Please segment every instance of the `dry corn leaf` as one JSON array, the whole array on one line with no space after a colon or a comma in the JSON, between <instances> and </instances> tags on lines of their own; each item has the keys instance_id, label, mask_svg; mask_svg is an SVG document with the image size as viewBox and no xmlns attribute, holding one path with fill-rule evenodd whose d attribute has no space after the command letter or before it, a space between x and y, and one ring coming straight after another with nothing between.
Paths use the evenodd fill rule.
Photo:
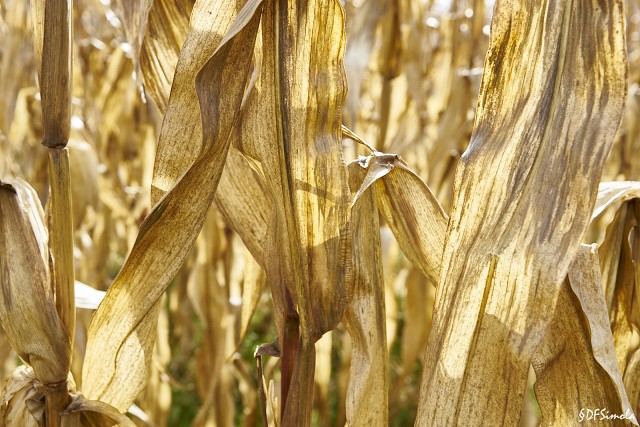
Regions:
<instances>
[{"instance_id":1,"label":"dry corn leaf","mask_svg":"<svg viewBox=\"0 0 640 427\"><path fill-rule=\"evenodd\" d=\"M456 423L510 425L518 421L531 357L545 334L555 308L561 285L588 225L603 164L620 121L626 94L626 63L622 7L620 1L594 2L523 2L504 0L496 2L475 125L470 145L460 161L456 174L453 200L434 312L432 332L427 346L416 425Z\"/></svg>"},{"instance_id":2,"label":"dry corn leaf","mask_svg":"<svg viewBox=\"0 0 640 427\"><path fill-rule=\"evenodd\" d=\"M266 278L264 271L249 251L245 248L244 263L244 275L242 285L242 303L240 317L240 324L238 328L238 337L236 341L236 346L239 346L244 339L247 332L250 326L251 321L260 301Z\"/></svg>"},{"instance_id":3,"label":"dry corn leaf","mask_svg":"<svg viewBox=\"0 0 640 427\"><path fill-rule=\"evenodd\" d=\"M32 78L29 73L25 73L24 65L33 61L33 53L31 30L28 25L30 6L29 2L14 1L9 3L4 2L4 12L8 33L4 35L3 46L3 52L0 61L0 104L0 134L8 135L10 127L16 111L16 103L18 94L21 88L27 85ZM0 169L0 176L4 175ZM5 144L0 142L0 146Z\"/></svg>"},{"instance_id":4,"label":"dry corn leaf","mask_svg":"<svg viewBox=\"0 0 640 427\"><path fill-rule=\"evenodd\" d=\"M640 329L640 285L638 281L640 277L640 200L636 198L622 204L616 213L614 220L607 227L605 239L599 250L606 302L609 309L609 314L620 370L627 375L625 371L628 359L638 346L635 337Z\"/></svg>"},{"instance_id":5,"label":"dry corn leaf","mask_svg":"<svg viewBox=\"0 0 640 427\"><path fill-rule=\"evenodd\" d=\"M634 411L640 410L640 389L639 372L640 349L638 349L637 337L640 326L640 301L638 290L640 279L640 234L638 222L640 217L640 184L636 182L602 182L600 186L599 196L593 216L594 218L610 206L618 206L614 219L607 228L605 238L599 250L604 287L605 300L607 304L618 364L623 376L625 385Z\"/></svg>"},{"instance_id":6,"label":"dry corn leaf","mask_svg":"<svg viewBox=\"0 0 640 427\"><path fill-rule=\"evenodd\" d=\"M314 342L341 321L347 301L349 278L349 235L347 224L349 192L346 186L346 171L341 154L341 108L346 88L342 59L344 54L344 12L338 1L330 0L317 2L269 2L262 21L262 63L258 66L261 71L244 106L238 147L259 172L272 199L273 210L269 218L269 233L265 252L266 272L274 300L276 323L282 344L283 425L306 425L310 422L315 358Z\"/></svg>"},{"instance_id":7,"label":"dry corn leaf","mask_svg":"<svg viewBox=\"0 0 640 427\"><path fill-rule=\"evenodd\" d=\"M46 422L45 409L45 388L35 376L32 369L25 366L20 366L7 378L0 400L0 422L7 427L24 427L50 425ZM73 379L70 375L67 383L71 385L70 396L70 403L61 413L61 427L107 427L116 426L131 427L136 425L116 409L102 402L86 400L81 394L73 391L75 387Z\"/></svg>"},{"instance_id":8,"label":"dry corn leaf","mask_svg":"<svg viewBox=\"0 0 640 427\"><path fill-rule=\"evenodd\" d=\"M99 197L98 168L99 162L94 148L87 142L75 139L71 139L67 146L69 149L69 168L71 172L71 200L73 207L73 220L74 228L78 229L82 224L88 209L98 210Z\"/></svg>"},{"instance_id":9,"label":"dry corn leaf","mask_svg":"<svg viewBox=\"0 0 640 427\"><path fill-rule=\"evenodd\" d=\"M411 374L414 364L424 353L425 348L431 329L431 322L435 296L435 287L420 273L418 269L412 268L409 272L405 283L406 295L404 302L404 327L402 333L401 355L402 359L402 370L397 383L401 383L405 376Z\"/></svg>"},{"instance_id":10,"label":"dry corn leaf","mask_svg":"<svg viewBox=\"0 0 640 427\"><path fill-rule=\"evenodd\" d=\"M624 379L624 383L630 402L635 413L640 413L640 350L637 350L631 357L627 365Z\"/></svg>"},{"instance_id":11,"label":"dry corn leaf","mask_svg":"<svg viewBox=\"0 0 640 427\"><path fill-rule=\"evenodd\" d=\"M267 237L267 222L270 215L270 205L265 184L259 178L256 172L252 169L247 161L233 145L229 150L224 170L214 200L215 206L229 226L239 235L257 263L263 268L265 267L265 257L264 253Z\"/></svg>"},{"instance_id":12,"label":"dry corn leaf","mask_svg":"<svg viewBox=\"0 0 640 427\"><path fill-rule=\"evenodd\" d=\"M199 73L196 84L201 103L202 121L205 125L202 138L202 152L177 184L158 203L141 226L136 242L122 269L92 319L83 372L83 391L86 397L108 403L123 412L129 407L144 385L153 344L159 299L189 252L203 224L217 186L229 145L229 135L238 115L248 75L251 58L244 53L252 49L258 27L261 7L261 1L252 1L242 10L214 53Z\"/></svg>"},{"instance_id":13,"label":"dry corn leaf","mask_svg":"<svg viewBox=\"0 0 640 427\"><path fill-rule=\"evenodd\" d=\"M195 355L195 362L198 374L196 378L197 388L202 404L193 422L193 426L220 425L230 425L233 418L233 403L218 404L229 395L224 393L230 366L226 361L230 348L228 337L232 330L226 327L231 318L228 301L228 281L226 275L217 275L217 270L230 246L226 245L222 227L214 210L210 210L202 230L196 243L197 253L195 264L190 270L188 282L188 295L195 312L199 317L203 330L202 340Z\"/></svg>"},{"instance_id":14,"label":"dry corn leaf","mask_svg":"<svg viewBox=\"0 0 640 427\"><path fill-rule=\"evenodd\" d=\"M384 278L384 301L386 317L387 350L390 351L397 337L399 312L398 301L393 287L394 279L399 273L394 267L401 255L401 251L397 242L393 237L393 234L387 226L382 226L380 230L382 251L382 259Z\"/></svg>"},{"instance_id":15,"label":"dry corn leaf","mask_svg":"<svg viewBox=\"0 0 640 427\"><path fill-rule=\"evenodd\" d=\"M43 244L46 240L42 218L42 208L36 194L26 182L19 179L0 183L0 259L1 283L0 320L13 348L27 364L33 368L38 379L45 384L57 383L66 380L70 364L70 340L57 313L51 288L48 281L48 273L43 256L48 260L48 250L43 255Z\"/></svg>"},{"instance_id":16,"label":"dry corn leaf","mask_svg":"<svg viewBox=\"0 0 640 427\"><path fill-rule=\"evenodd\" d=\"M347 24L346 27L348 42L344 60L349 90L346 97L343 112L345 125L354 126L361 101L360 90L373 49L377 25L384 11L388 6L388 0L365 0L356 2L345 2Z\"/></svg>"},{"instance_id":17,"label":"dry corn leaf","mask_svg":"<svg viewBox=\"0 0 640 427\"><path fill-rule=\"evenodd\" d=\"M353 270L354 283L351 300L345 312L344 322L351 337L352 348L349 380L346 397L346 420L348 426L384 426L388 424L388 358L385 325L384 285L382 267L382 257L375 192L371 189L361 193L352 208L353 237L352 244ZM354 196L362 186L363 181L368 175L356 162L349 164L348 168L350 185Z\"/></svg>"},{"instance_id":18,"label":"dry corn leaf","mask_svg":"<svg viewBox=\"0 0 640 427\"><path fill-rule=\"evenodd\" d=\"M168 0L154 0L148 15L148 22L141 48L140 57L140 69L145 87L163 115L166 110L170 91L180 50L185 40L189 27L189 18L193 5L193 0L176 1Z\"/></svg>"},{"instance_id":19,"label":"dry corn leaf","mask_svg":"<svg viewBox=\"0 0 640 427\"><path fill-rule=\"evenodd\" d=\"M427 186L405 166L398 168L388 167L389 161L398 162L397 156L374 154L370 159L358 162L369 170L357 194L363 194L363 188L378 180L378 200L385 215L403 249L410 253L416 250L409 239L417 240L421 247L430 242L433 246L430 252L423 251L420 255L422 265L433 271L439 267L439 259L433 254L438 252L435 248L436 244L444 245L444 235L439 239L435 236L443 235L447 218L431 194ZM550 356L545 360L547 356L563 346L557 343L565 342L563 325L554 328L555 334L549 333L542 350L536 355L538 366L548 365L544 369L551 371L541 384L541 390L547 389L546 397L562 391L566 403L576 402L584 394L599 396L602 402L620 405L620 400L610 400L618 394L610 395L607 401L599 384L603 383L617 385L611 378L620 377L620 373L613 369L607 370L608 376L599 371L598 363L608 367L613 356L611 352L600 358L602 361L594 359L593 354L599 355L605 343L595 340L591 346L588 335L583 348L576 344L573 352L569 352L567 357L571 360L572 355L578 354L586 361L575 366L589 366L590 374L598 379L594 382L581 377L580 387L575 387L576 383L563 381L559 378L560 374L566 376L567 366L554 364L558 361ZM608 207L618 200L625 200L631 197L631 189L635 188L635 183L614 183L601 183L593 218L603 212L601 206ZM567 309L567 313L576 313L576 308L568 307L567 294L563 288L560 298L560 307L553 322L566 324L572 331L583 326L576 324L572 316L563 313L563 307ZM554 406L544 406L543 414L554 420ZM597 313L587 310L583 315L587 320L598 321ZM420 221L409 222L406 218L416 218L416 212L423 215L424 211L433 213L422 217ZM424 233L424 223L433 223L436 232ZM584 265L571 267L570 275L577 276ZM398 185L396 178L412 178L415 183L407 182ZM589 329L574 332L580 336L589 333ZM624 392L618 381L618 388L624 396ZM443 229L441 233L437 233L438 226ZM402 345L403 353L408 346ZM409 301L416 300L408 296Z\"/></svg>"},{"instance_id":20,"label":"dry corn leaf","mask_svg":"<svg viewBox=\"0 0 640 427\"><path fill-rule=\"evenodd\" d=\"M112 406L100 401L88 400L82 395L78 393L71 393L71 402L62 413L62 427L134 427L135 425L132 421Z\"/></svg>"},{"instance_id":21,"label":"dry corn leaf","mask_svg":"<svg viewBox=\"0 0 640 427\"><path fill-rule=\"evenodd\" d=\"M372 169L387 169L391 171L376 183L376 193L379 208L407 258L433 283L437 283L439 275L442 250L445 238L448 217L428 187L420 177L408 168L398 156L389 154L381 155L374 154L369 163L369 175Z\"/></svg>"},{"instance_id":22,"label":"dry corn leaf","mask_svg":"<svg viewBox=\"0 0 640 427\"><path fill-rule=\"evenodd\" d=\"M75 289L75 300L77 308L90 309L97 309L102 300L104 299L105 293L104 291L97 290L88 285L83 283L76 280L74 285Z\"/></svg>"},{"instance_id":23,"label":"dry corn leaf","mask_svg":"<svg viewBox=\"0 0 640 427\"><path fill-rule=\"evenodd\" d=\"M334 302L345 302L343 297L334 294L344 292L343 286L330 286L334 283L341 283L343 267L337 265L344 248L344 228L346 221L348 194L344 186L346 175L341 155L339 109L344 93L344 85L341 58L344 49L342 8L337 2L329 1L298 12L293 4L287 16L278 15L278 6L272 3L265 10L263 21L263 62L258 80L245 106L242 119L242 136L238 142L244 155L260 163L265 185L275 203L275 220L271 214L268 221L276 221L278 230L271 230L270 239L285 239L276 241L276 247L282 246L281 258L271 259L272 263L287 269L299 269L309 264L301 261L309 256L309 262L316 257L325 261L317 265L313 262L312 271L283 272L293 304L306 314L315 311L314 315L309 317L309 335L317 339L342 317L332 310L324 312ZM310 63L311 76L295 65L301 61ZM311 36L327 38L322 42L310 43ZM292 268L287 258L302 257ZM315 285L305 283L321 279L329 282ZM313 308L302 310L311 300L317 301ZM275 45L276 37L285 38L284 45ZM268 275L273 274L273 268L267 262ZM307 280L292 281L294 273L300 280L306 276ZM293 38L306 41L293 44ZM305 27L305 20L314 21ZM314 80L317 86L309 85ZM286 111L297 111L288 115ZM303 298L308 292L310 298ZM297 289L304 284L305 289Z\"/></svg>"},{"instance_id":24,"label":"dry corn leaf","mask_svg":"<svg viewBox=\"0 0 640 427\"><path fill-rule=\"evenodd\" d=\"M562 284L556 309L547 334L538 348L532 362L536 372L535 393L542 412L542 425L571 425L585 420L589 414L586 410L605 409L610 414L623 415L637 425L623 383L616 359L613 339L602 288L597 250L592 246L582 245L572 264L568 277ZM606 425L628 425L616 419L605 420L597 419Z\"/></svg>"},{"instance_id":25,"label":"dry corn leaf","mask_svg":"<svg viewBox=\"0 0 640 427\"><path fill-rule=\"evenodd\" d=\"M257 389L253 373L248 370L248 363L238 357L234 357L233 363L236 370L236 378L239 383L239 388L242 398L243 427L252 427L257 425L259 416L257 407L258 401Z\"/></svg>"},{"instance_id":26,"label":"dry corn leaf","mask_svg":"<svg viewBox=\"0 0 640 427\"><path fill-rule=\"evenodd\" d=\"M166 425L170 414L172 403L172 385L167 376L166 367L170 365L172 354L172 349L169 340L170 331L169 322L169 311L165 302L167 298L163 297L158 318L156 340L153 351L154 352L152 358L153 362L146 387L143 393L138 399L139 404L143 409L134 405L128 409L128 413L135 416L148 424L153 424L161 426Z\"/></svg>"},{"instance_id":27,"label":"dry corn leaf","mask_svg":"<svg viewBox=\"0 0 640 427\"><path fill-rule=\"evenodd\" d=\"M597 199L592 216L592 221L599 216L609 207L617 203L633 199L640 198L640 182L634 181L614 181L612 182L601 182L599 186Z\"/></svg>"},{"instance_id":28,"label":"dry corn leaf","mask_svg":"<svg viewBox=\"0 0 640 427\"><path fill-rule=\"evenodd\" d=\"M200 0L195 3L191 15L190 28L188 32L177 63L170 94L159 137L154 168L152 186L152 204L156 203L164 193L172 187L197 158L202 146L203 126L195 83L197 74L203 67L217 48L236 16L239 2L222 2L211 0ZM172 48L172 44L162 48L168 50Z\"/></svg>"},{"instance_id":29,"label":"dry corn leaf","mask_svg":"<svg viewBox=\"0 0 640 427\"><path fill-rule=\"evenodd\" d=\"M315 381L314 406L318 413L318 423L321 425L330 425L330 389L332 365L332 359L333 331L329 331L322 336L315 344L316 356Z\"/></svg>"},{"instance_id":30,"label":"dry corn leaf","mask_svg":"<svg viewBox=\"0 0 640 427\"><path fill-rule=\"evenodd\" d=\"M191 24L190 35L186 43L187 49L181 53L182 41L186 40L189 27L186 23L190 10L190 1L176 3L157 0L149 13L149 27L143 43L141 69L147 89L163 115L167 114L170 125L183 128L163 132L159 141L153 185L157 187L152 193L152 202L156 201L189 166L198 154L199 146L198 139L190 137L201 132L202 125L200 115L194 110L181 109L181 106L194 107L197 103L197 95L191 88L198 68L190 61L196 56L195 63L202 61L201 55L212 52L219 34L206 26L201 15L216 14L219 23L232 16L228 8L217 11L224 6L221 2L203 1L197 2ZM268 207L265 188L247 162L235 149L231 146L215 197L215 204L229 226L240 235L243 241L260 265L264 266L263 255ZM167 110L171 90L175 93L171 102L177 104L175 108ZM168 173L169 177L161 182L158 175ZM180 55L184 58L178 65ZM179 150L180 156L174 154ZM185 115L173 119L177 115Z\"/></svg>"},{"instance_id":31,"label":"dry corn leaf","mask_svg":"<svg viewBox=\"0 0 640 427\"><path fill-rule=\"evenodd\" d=\"M31 10L31 17L33 28L33 32L34 54L36 62L38 76L41 76L42 58L45 18L45 0L35 0L30 2Z\"/></svg>"}]
</instances>

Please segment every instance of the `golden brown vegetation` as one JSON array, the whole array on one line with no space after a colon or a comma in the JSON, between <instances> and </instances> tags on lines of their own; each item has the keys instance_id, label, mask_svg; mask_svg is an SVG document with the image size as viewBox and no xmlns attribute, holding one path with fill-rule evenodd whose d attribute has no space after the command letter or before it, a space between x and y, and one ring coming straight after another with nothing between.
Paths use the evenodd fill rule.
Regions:
<instances>
[{"instance_id":1,"label":"golden brown vegetation","mask_svg":"<svg viewBox=\"0 0 640 427\"><path fill-rule=\"evenodd\" d=\"M496 0L351 0L143 0L2 0L0 8L0 373L6 380L0 402L1 426L146 426L471 425L574 425L596 409L627 417L586 422L638 425L633 415L640 407L640 5L636 0Z\"/></svg>"}]
</instances>

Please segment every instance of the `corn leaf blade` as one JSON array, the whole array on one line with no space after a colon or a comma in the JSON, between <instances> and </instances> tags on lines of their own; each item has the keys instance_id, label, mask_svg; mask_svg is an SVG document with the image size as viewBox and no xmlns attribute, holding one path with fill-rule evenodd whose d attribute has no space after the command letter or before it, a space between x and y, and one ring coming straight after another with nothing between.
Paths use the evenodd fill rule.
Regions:
<instances>
[{"instance_id":1,"label":"corn leaf blade","mask_svg":"<svg viewBox=\"0 0 640 427\"><path fill-rule=\"evenodd\" d=\"M589 223L602 167L621 118L626 92L626 65L623 16L620 2L521 2L505 0L496 3L473 135L456 171L453 204L436 298L432 331L427 348L416 425L428 425L433 419L446 424L460 421L506 425L518 422L523 395L512 390L524 390L531 356L544 336L555 307L562 282Z\"/></svg>"},{"instance_id":2,"label":"corn leaf blade","mask_svg":"<svg viewBox=\"0 0 640 427\"><path fill-rule=\"evenodd\" d=\"M205 125L201 142L203 151L177 184L157 204L141 226L136 242L127 260L92 319L89 329L89 336L83 374L83 392L89 399L103 401L123 412L131 405L146 381L146 373L154 340L160 297L183 262L201 229L221 175L230 141L229 137L239 112L251 60L244 52L252 49L260 19L261 1L252 1L242 10L219 46L199 74L196 83L201 105L202 120Z\"/></svg>"}]
</instances>

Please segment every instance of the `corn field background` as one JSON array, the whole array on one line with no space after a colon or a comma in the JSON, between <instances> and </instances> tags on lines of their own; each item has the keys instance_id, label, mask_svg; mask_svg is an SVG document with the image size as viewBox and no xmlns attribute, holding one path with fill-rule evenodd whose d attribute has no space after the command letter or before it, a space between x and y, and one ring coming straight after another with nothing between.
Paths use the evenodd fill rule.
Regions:
<instances>
[{"instance_id":1,"label":"corn field background","mask_svg":"<svg viewBox=\"0 0 640 427\"><path fill-rule=\"evenodd\" d=\"M0 426L268 426L635 425L640 403L640 2L633 0L391 0L0 0L0 378L5 379L0 398ZM625 416L583 420L587 409Z\"/></svg>"}]
</instances>

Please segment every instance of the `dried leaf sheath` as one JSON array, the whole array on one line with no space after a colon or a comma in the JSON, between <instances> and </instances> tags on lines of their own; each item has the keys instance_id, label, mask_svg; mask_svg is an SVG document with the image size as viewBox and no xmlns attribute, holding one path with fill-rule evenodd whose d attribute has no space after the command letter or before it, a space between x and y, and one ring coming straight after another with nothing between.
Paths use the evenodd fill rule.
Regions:
<instances>
[{"instance_id":1,"label":"dried leaf sheath","mask_svg":"<svg viewBox=\"0 0 640 427\"><path fill-rule=\"evenodd\" d=\"M585 420L585 408L605 408L612 414L624 414L631 419L633 414L616 360L613 337L610 329L606 304L603 293L597 251L593 246L581 245L581 249L575 258L568 275L561 287L557 309L548 332L535 354L532 363L536 371L535 393L542 412L542 425L568 425ZM612 420L609 425L621 425L620 421Z\"/></svg>"},{"instance_id":2,"label":"dried leaf sheath","mask_svg":"<svg viewBox=\"0 0 640 427\"><path fill-rule=\"evenodd\" d=\"M76 315L75 306L75 273L73 253L74 245L73 240L74 236L71 191L69 153L67 148L49 150L49 177L51 184L49 203L49 246L52 259L50 275L52 286L55 290L57 311L65 327L66 332L70 339L69 347L73 349L73 342L75 334Z\"/></svg>"},{"instance_id":3,"label":"dried leaf sheath","mask_svg":"<svg viewBox=\"0 0 640 427\"><path fill-rule=\"evenodd\" d=\"M428 425L435 420L447 424L461 421L507 425L517 422L530 359L543 336L557 301L559 288L589 222L601 169L621 117L626 92L626 69L623 16L620 2L524 2L504 0L496 4L473 136L456 172L454 198L435 307L433 328L427 349L416 425Z\"/></svg>"}]
</instances>

